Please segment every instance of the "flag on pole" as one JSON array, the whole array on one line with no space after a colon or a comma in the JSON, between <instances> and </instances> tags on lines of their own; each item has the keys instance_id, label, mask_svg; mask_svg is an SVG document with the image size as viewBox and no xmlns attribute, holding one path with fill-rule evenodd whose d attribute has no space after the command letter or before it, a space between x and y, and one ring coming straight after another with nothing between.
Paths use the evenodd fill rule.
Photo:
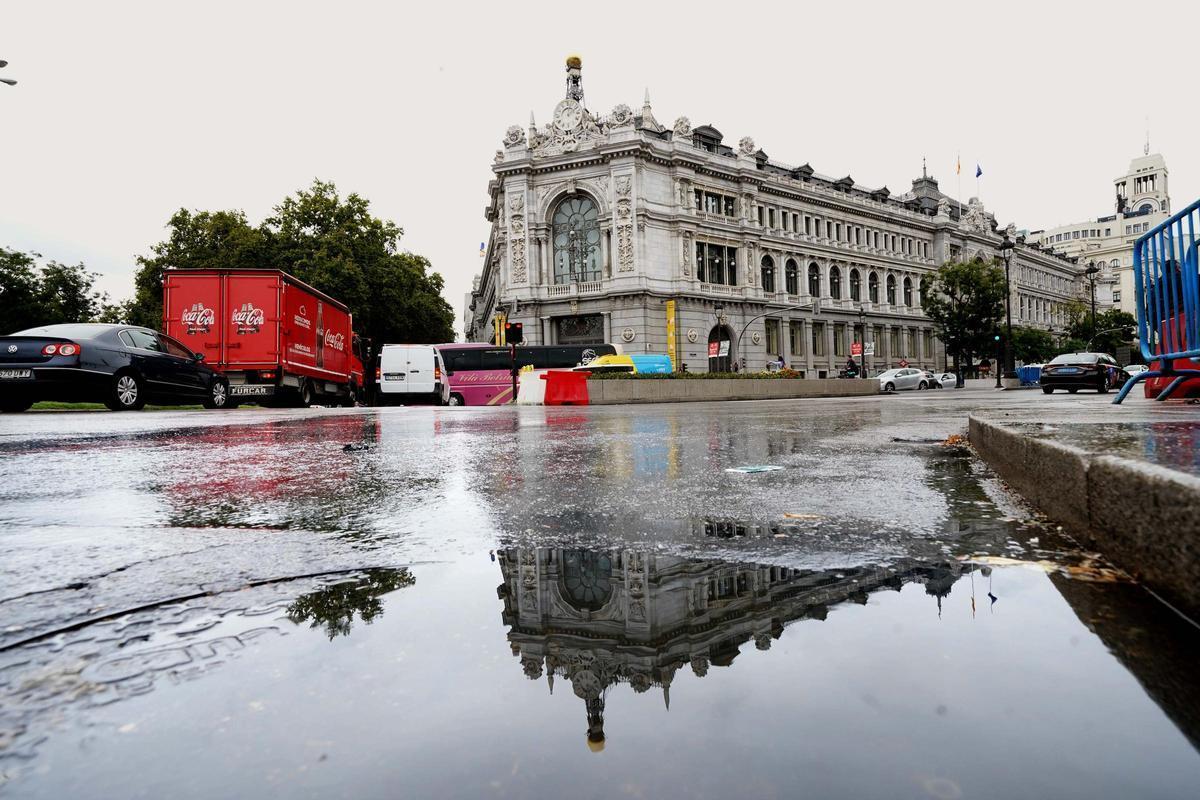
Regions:
<instances>
[{"instance_id":1,"label":"flag on pole","mask_svg":"<svg viewBox=\"0 0 1200 800\"><path fill-rule=\"evenodd\" d=\"M956 174L961 175L961 158L960 154L957 158L956 169Z\"/></svg>"},{"instance_id":2,"label":"flag on pole","mask_svg":"<svg viewBox=\"0 0 1200 800\"><path fill-rule=\"evenodd\" d=\"M485 256L485 243L481 242L480 245L479 254L480 258Z\"/></svg>"},{"instance_id":3,"label":"flag on pole","mask_svg":"<svg viewBox=\"0 0 1200 800\"><path fill-rule=\"evenodd\" d=\"M976 176L977 178L981 176L982 175L982 171L980 166L977 162L977 167Z\"/></svg>"}]
</instances>

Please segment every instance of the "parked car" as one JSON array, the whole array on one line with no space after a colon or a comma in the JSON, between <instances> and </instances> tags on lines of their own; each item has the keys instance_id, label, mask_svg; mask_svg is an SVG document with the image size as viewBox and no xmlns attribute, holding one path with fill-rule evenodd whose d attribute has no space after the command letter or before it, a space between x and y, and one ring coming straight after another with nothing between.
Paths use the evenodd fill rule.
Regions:
<instances>
[{"instance_id":1,"label":"parked car","mask_svg":"<svg viewBox=\"0 0 1200 800\"><path fill-rule=\"evenodd\" d=\"M914 368L900 368L884 371L877 376L881 390L885 392L918 389L927 389L930 385L930 380L926 378L925 371Z\"/></svg>"},{"instance_id":2,"label":"parked car","mask_svg":"<svg viewBox=\"0 0 1200 800\"><path fill-rule=\"evenodd\" d=\"M942 373L934 373L934 379L936 383L935 388L953 388L957 386L957 377L954 373L944 372Z\"/></svg>"},{"instance_id":3,"label":"parked car","mask_svg":"<svg viewBox=\"0 0 1200 800\"><path fill-rule=\"evenodd\" d=\"M231 407L226 379L201 362L204 358L169 336L136 326L86 323L42 326L0 338L0 412L23 412L37 401L99 402L114 410L139 410L149 401L160 404L202 404L209 408Z\"/></svg>"},{"instance_id":4,"label":"parked car","mask_svg":"<svg viewBox=\"0 0 1200 800\"><path fill-rule=\"evenodd\" d=\"M1143 372L1149 371L1149 366L1142 364L1131 364L1124 367L1123 370L1129 377L1135 376Z\"/></svg>"},{"instance_id":5,"label":"parked car","mask_svg":"<svg viewBox=\"0 0 1200 800\"><path fill-rule=\"evenodd\" d=\"M1116 361L1112 356L1101 353L1084 353L1060 354L1044 366L1041 371L1040 381L1044 394L1051 394L1057 389L1065 389L1070 393L1074 393L1081 389L1093 389L1101 393L1106 393L1112 388L1119 388L1128 377L1118 366Z\"/></svg>"}]
</instances>

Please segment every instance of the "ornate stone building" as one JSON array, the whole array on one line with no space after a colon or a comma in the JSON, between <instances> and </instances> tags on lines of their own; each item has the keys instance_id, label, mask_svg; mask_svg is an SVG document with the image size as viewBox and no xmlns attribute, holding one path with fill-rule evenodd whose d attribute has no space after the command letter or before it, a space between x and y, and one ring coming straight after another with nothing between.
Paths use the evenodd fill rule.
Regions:
<instances>
[{"instance_id":1,"label":"ornate stone building","mask_svg":"<svg viewBox=\"0 0 1200 800\"><path fill-rule=\"evenodd\" d=\"M535 344L614 342L629 352L673 353L690 370L727 369L733 357L755 370L778 358L810 377L835 376L857 340L867 342L867 368L877 370L907 362L932 369L944 365L944 352L922 307L922 280L946 260L995 256L1004 233L977 198L964 207L940 192L936 180L923 173L904 194L818 174L809 165L791 166L774 160L748 136L731 148L717 129L679 116L669 127L656 120L648 93L639 111L620 103L604 116L586 106L579 59L567 62L566 93L546 126L509 127L494 161L486 215L492 226L465 327L469 341L493 341L497 321L523 321L526 341ZM1013 301L1014 323L1050 327L1059 304L1080 292L1075 264L1018 240L1013 263L1013 293L1030 297L1026 316ZM670 302L675 309L673 341L667 340Z\"/></svg>"},{"instance_id":2,"label":"ornate stone building","mask_svg":"<svg viewBox=\"0 0 1200 800\"><path fill-rule=\"evenodd\" d=\"M824 571L686 558L631 550L613 551L549 548L513 548L497 552L503 580L498 589L511 648L530 681L545 678L552 693L558 678L583 702L588 746L603 748L605 701L608 690L623 683L639 694L656 688L669 708L671 685L679 669L687 666L696 677L704 678L711 667L731 667L743 644L753 641L756 650L769 650L786 626L801 620L824 620L832 606L847 602L866 604L871 591L899 590L907 583L924 584L926 593L936 599L936 614L955 581L976 567L953 559L938 563L906 560L890 566L850 567ZM705 533L721 536L719 529Z\"/></svg>"},{"instance_id":3,"label":"ornate stone building","mask_svg":"<svg viewBox=\"0 0 1200 800\"><path fill-rule=\"evenodd\" d=\"M1116 308L1136 315L1133 272L1133 251L1136 240L1169 217L1172 213L1168 187L1168 172L1163 155L1151 153L1148 140L1143 155L1132 160L1127 173L1114 179L1114 213L1082 222L1029 233L1029 241L1075 260L1078 269L1083 270L1093 264L1100 270L1096 275L1096 300L1099 308ZM1090 299L1090 284L1086 289Z\"/></svg>"}]
</instances>

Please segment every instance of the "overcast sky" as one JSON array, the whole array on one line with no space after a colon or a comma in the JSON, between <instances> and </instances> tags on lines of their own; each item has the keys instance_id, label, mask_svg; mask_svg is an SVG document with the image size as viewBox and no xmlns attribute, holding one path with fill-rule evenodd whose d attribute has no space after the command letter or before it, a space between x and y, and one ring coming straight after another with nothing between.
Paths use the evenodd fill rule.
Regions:
<instances>
[{"instance_id":1,"label":"overcast sky","mask_svg":"<svg viewBox=\"0 0 1200 800\"><path fill-rule=\"evenodd\" d=\"M587 107L604 114L621 101L637 109L648 86L656 118L668 125L679 115L720 128L729 144L748 134L775 159L900 192L907 191L925 156L943 191L956 195L955 158L961 151L963 200L976 193L975 164L983 168L979 194L1001 223L1034 230L1112 213L1113 180L1142 152L1148 114L1152 151L1165 155L1176 210L1200 196L1200 155L1194 61L1200 4L1183 2L829 3L559 3L174 2L8 2L0 15L0 58L11 62L0 76L19 79L18 87L0 86L0 244L87 266L102 274L101 287L118 299L132 294L133 258L164 237L167 218L177 209L242 209L256 225L280 199L320 177L370 199L374 213L404 227L403 248L427 256L446 279L448 300L459 316L489 227L483 217L492 156L509 124L546 123L563 92L565 55L581 54Z\"/></svg>"}]
</instances>

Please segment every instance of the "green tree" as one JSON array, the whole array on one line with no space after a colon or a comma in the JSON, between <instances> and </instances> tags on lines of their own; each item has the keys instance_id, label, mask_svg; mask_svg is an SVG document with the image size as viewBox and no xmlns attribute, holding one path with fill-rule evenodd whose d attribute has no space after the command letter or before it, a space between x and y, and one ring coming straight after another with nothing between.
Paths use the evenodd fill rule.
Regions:
<instances>
[{"instance_id":1,"label":"green tree","mask_svg":"<svg viewBox=\"0 0 1200 800\"><path fill-rule=\"evenodd\" d=\"M1012 337L1013 360L1028 364L1041 363L1056 355L1057 351L1053 338L1049 332L1041 329L1026 327L1014 327Z\"/></svg>"},{"instance_id":2,"label":"green tree","mask_svg":"<svg viewBox=\"0 0 1200 800\"><path fill-rule=\"evenodd\" d=\"M162 275L167 268L183 269L244 267L283 270L348 305L355 318L355 329L376 342L433 342L453 340L453 310L441 296L443 280L424 257L399 250L401 227L371 215L368 201L353 192L342 199L333 183L317 180L308 188L284 199L260 226L251 226L241 211L177 211L168 223L169 237L151 248L152 255L139 258L135 298L129 309L130 320L152 327L161 326Z\"/></svg>"},{"instance_id":3,"label":"green tree","mask_svg":"<svg viewBox=\"0 0 1200 800\"><path fill-rule=\"evenodd\" d=\"M927 283L924 293L924 310L933 322L940 338L954 358L956 372L960 374L963 367L969 367L975 356L993 354L995 345L993 335L1002 317L1005 294L1004 272L998 266L977 259L969 262L944 263Z\"/></svg>"},{"instance_id":4,"label":"green tree","mask_svg":"<svg viewBox=\"0 0 1200 800\"><path fill-rule=\"evenodd\" d=\"M74 322L90 322L98 320L107 307L107 296L95 289L96 274L89 272L83 264L67 265L52 260L39 267L37 260L42 257L36 253L24 253L0 247L0 322L4 329L1 333L8 333L36 326Z\"/></svg>"}]
</instances>

